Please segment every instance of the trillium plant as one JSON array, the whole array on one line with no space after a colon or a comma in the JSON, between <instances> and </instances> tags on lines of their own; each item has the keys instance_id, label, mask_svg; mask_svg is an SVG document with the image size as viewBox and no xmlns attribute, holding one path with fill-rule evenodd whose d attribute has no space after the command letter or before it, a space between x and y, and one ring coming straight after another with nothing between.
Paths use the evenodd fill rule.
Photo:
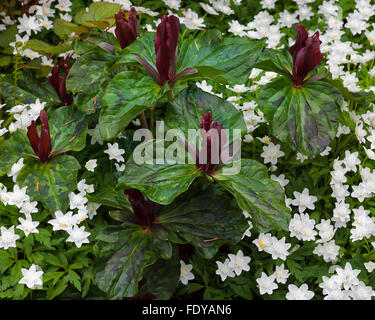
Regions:
<instances>
[{"instance_id":1,"label":"trillium plant","mask_svg":"<svg viewBox=\"0 0 375 320\"><path fill-rule=\"evenodd\" d=\"M293 65L292 69L293 71L290 77L292 80L295 88L301 89L303 84L309 80L305 80L306 76L320 63L323 58L320 48L321 41L319 39L319 31L316 31L313 36L309 37L307 31L303 25L298 24L296 27L297 35L295 44L289 48L290 53L293 58ZM313 78L308 78L311 80Z\"/></svg>"},{"instance_id":2,"label":"trillium plant","mask_svg":"<svg viewBox=\"0 0 375 320\"><path fill-rule=\"evenodd\" d=\"M176 16L173 15L169 16L163 16L161 22L158 27L155 39L156 69L144 59L138 56L136 58L145 68L149 74L158 85L162 86L167 82L170 87L173 87L174 83L182 76L196 73L198 71L194 68L187 68L183 70L176 75L176 71L178 59L178 54L177 50L178 38L180 30L180 24L179 20Z\"/></svg>"},{"instance_id":3,"label":"trillium plant","mask_svg":"<svg viewBox=\"0 0 375 320\"><path fill-rule=\"evenodd\" d=\"M375 112L373 106L375 88L374 41L375 5L365 0L357 3L324 1L303 3L292 1L169 1L95 1L44 0L40 1L5 1L0 10L0 299L100 299L104 300L275 299L286 300L335 299L372 299L375 295L375 221L373 208L375 191Z\"/></svg>"}]
</instances>

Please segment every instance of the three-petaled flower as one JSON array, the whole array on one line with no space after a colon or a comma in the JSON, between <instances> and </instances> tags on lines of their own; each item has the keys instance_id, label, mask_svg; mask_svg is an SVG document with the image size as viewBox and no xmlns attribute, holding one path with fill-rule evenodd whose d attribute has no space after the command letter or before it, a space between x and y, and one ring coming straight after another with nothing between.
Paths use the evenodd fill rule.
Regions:
<instances>
[{"instance_id":1,"label":"three-petaled flower","mask_svg":"<svg viewBox=\"0 0 375 320\"><path fill-rule=\"evenodd\" d=\"M295 44L289 48L290 53L293 59L293 68L292 73L290 76L295 88L301 89L303 84L310 79L305 79L309 72L313 70L321 61L323 59L323 55L320 51L320 46L321 42L319 39L319 31L315 31L314 35L309 37L307 32L303 25L299 24L296 27L297 35ZM314 78L310 78L311 81Z\"/></svg>"},{"instance_id":2,"label":"three-petaled flower","mask_svg":"<svg viewBox=\"0 0 375 320\"><path fill-rule=\"evenodd\" d=\"M156 69L144 59L136 55L136 60L144 66L151 77L162 87L168 81L169 87L173 87L175 82L181 77L189 74L193 74L198 71L194 68L187 68L176 75L177 64L178 60L178 51L177 53L178 38L180 30L180 23L179 18L173 15L168 16L163 16L161 22L158 26L154 45L156 54Z\"/></svg>"},{"instance_id":3,"label":"three-petaled flower","mask_svg":"<svg viewBox=\"0 0 375 320\"><path fill-rule=\"evenodd\" d=\"M52 156L51 153L52 147L47 114L45 110L40 110L41 131L39 137L36 126L36 122L34 119L27 129L28 130L27 135L31 145L34 152L39 158L43 163L48 163L48 162Z\"/></svg>"},{"instance_id":4,"label":"three-petaled flower","mask_svg":"<svg viewBox=\"0 0 375 320\"><path fill-rule=\"evenodd\" d=\"M48 80L51 85L53 86L59 97L61 101L64 105L70 105L74 102L73 101L72 93L67 94L66 85L66 79L70 70L69 57L68 58L61 60L60 63L54 66L51 72L51 76ZM60 71L60 70L64 69L64 74L63 76L59 75Z\"/></svg>"},{"instance_id":5,"label":"three-petaled flower","mask_svg":"<svg viewBox=\"0 0 375 320\"><path fill-rule=\"evenodd\" d=\"M157 212L159 207L157 203L149 200L145 200L142 194L142 192L136 189L125 189L124 192L128 199L132 207L134 214L134 222L144 227L146 231L153 226L155 221Z\"/></svg>"},{"instance_id":6,"label":"three-petaled flower","mask_svg":"<svg viewBox=\"0 0 375 320\"><path fill-rule=\"evenodd\" d=\"M200 119L201 134L203 139L202 140L201 150L198 155L196 162L198 170L203 172L209 176L214 175L217 169L223 165L221 157L221 153L223 144L225 143L226 137L224 133L222 124L217 122L212 119L211 111L206 112Z\"/></svg>"},{"instance_id":7,"label":"three-petaled flower","mask_svg":"<svg viewBox=\"0 0 375 320\"><path fill-rule=\"evenodd\" d=\"M130 10L129 18L126 20L124 12L119 12L115 14L115 21L116 25L115 32L116 37L118 40L122 49L126 48L128 46L135 41L139 34L139 21L136 16L136 11L133 6Z\"/></svg>"}]
</instances>

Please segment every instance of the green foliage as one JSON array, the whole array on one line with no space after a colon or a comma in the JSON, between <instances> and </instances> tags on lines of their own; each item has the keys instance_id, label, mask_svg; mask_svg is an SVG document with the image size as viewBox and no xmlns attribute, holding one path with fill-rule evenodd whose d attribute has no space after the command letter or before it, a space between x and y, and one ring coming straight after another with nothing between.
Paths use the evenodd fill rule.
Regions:
<instances>
[{"instance_id":1,"label":"green foliage","mask_svg":"<svg viewBox=\"0 0 375 320\"><path fill-rule=\"evenodd\" d=\"M300 5L292 0L276 1L274 8L264 9L260 0L242 0L241 5L230 4L233 14L212 15L205 12L198 1L182 1L181 9L172 11L181 18L189 7L204 19L205 28L191 30L182 22L177 49L177 74L188 68L194 68L196 72L184 75L171 86L167 83L161 88L138 61L140 57L156 70L155 32L147 32L163 14L169 14L169 7L163 1L142 1L136 4L160 13L157 17L137 9L141 35L128 47L121 49L113 30L116 15L123 7L112 2L72 1L69 23L54 3L53 29L19 31L20 17L32 17L41 4L26 3L6 1L0 7L10 12L15 26L1 21L0 48L0 120L1 130L0 151L0 300L44 299L140 299L154 295L160 300L208 299L285 300L289 283L298 286L305 284L314 292L314 299L324 299L320 284L334 273L334 266L344 268L347 263L361 272L357 278L369 287L375 288L375 272L367 270L364 264L375 260L373 236L353 241L355 227L354 210L363 205L372 220L375 213L373 194L360 202L353 194L354 190L367 176L367 170L375 170L371 154L365 152L371 140L362 141L357 127L364 121L367 134L373 133L372 110L374 96L373 59L359 64L355 59L371 57L372 48L365 32L356 35L344 25L339 41L350 43L356 54L339 66L346 73L353 73L360 79L355 84L367 90L351 92L341 78L332 79L324 61L308 75L313 77L297 90L288 76L293 71L288 39L295 39L295 23L303 23L309 32L319 29L325 36L324 41L333 35L326 35L327 17L319 12L320 0L308 5L314 15L305 21L293 21L292 27L280 27L280 45L274 50L270 36L255 40L227 30L235 19L245 27L259 12L267 10L274 20L270 25L275 26L283 11L296 12ZM332 193L332 173L346 155L346 151L358 152L361 170L346 172L344 186L348 186L349 195L344 199L351 211L347 226L336 228L332 240L339 248L336 260L328 260L317 253L320 234L310 241L300 240L290 235L289 222L298 209L291 201L306 187L317 199L313 208L305 211L316 225L326 219L332 220L337 200ZM175 149L179 143L185 144L189 129L200 129L201 116L209 111L214 120L230 131L225 147L240 140L242 157L231 164L222 164L211 176L198 168L190 150L183 149L184 161L176 161ZM48 113L53 158L47 163L42 163L35 155L27 136L26 113L8 112L12 107L34 103L38 98ZM42 57L57 65L63 56L69 57L70 68L65 85L73 97L73 105L63 106L54 88L48 81L52 66L42 65ZM123 191L128 188L140 190L146 201L155 202L156 217L150 226L142 226L136 218L136 211ZM75 223L89 233L88 242L81 245L70 241L71 231L57 230L50 224L59 209L64 214L72 210ZM133 156L139 151L155 160L163 141L156 129L156 121L165 120L165 129L173 129L182 140L165 139L163 146L172 151L166 154L163 163L148 162L139 164ZM224 263L240 250L250 259L250 269L222 280L219 274L219 262ZM270 277L281 264L290 272L286 283L277 282L278 288L271 294L260 294L258 279L264 271ZM260 234L286 240L290 246L286 259L276 258L259 239ZM19 283L25 271L35 264L43 270L42 286L34 289ZM263 165L262 148L270 142L280 145L285 155L272 166ZM10 205L7 196L18 196L12 192L14 184L27 188L30 206ZM346 21L358 4L353 1L339 0L334 5L338 8L336 19ZM34 207L33 201L37 201L30 218L38 223L37 232L28 233L19 228L29 209ZM124 152L125 163L108 159L108 143L117 143ZM17 236L16 245L5 249L2 240L4 229L12 226ZM69 193L81 194L89 201L82 208L70 209ZM181 261L191 265L194 278L182 285ZM143 129L149 128L153 139L133 139L140 124ZM97 159L97 167L91 172L85 166L88 160ZM282 173L289 182L283 188L276 180ZM351 129L350 135L340 134L339 124ZM40 58L30 59L23 53L31 49ZM30 32L30 39L16 42L16 35L24 36ZM249 78L254 68L263 70L258 76ZM266 85L261 84L274 75L264 72L273 72L278 75ZM13 165L22 157L24 161L21 169ZM306 160L297 160L296 153L308 155ZM367 21L370 31L375 20L372 15ZM16 121L22 124L16 131L11 125ZM331 150L328 156L320 153L329 146ZM240 171L225 172L239 164ZM235 137L232 129L239 129L239 137ZM200 138L193 147L200 148Z\"/></svg>"},{"instance_id":2,"label":"green foliage","mask_svg":"<svg viewBox=\"0 0 375 320\"><path fill-rule=\"evenodd\" d=\"M314 156L321 152L329 145L336 134L339 112L339 108L342 104L343 99L340 93L337 89L326 82L318 81L313 81L305 83L302 89L293 88L293 84L288 78L280 78L267 85L260 91L259 100L259 105L272 126L272 133L283 142L287 143L294 149L310 156Z\"/></svg>"}]
</instances>

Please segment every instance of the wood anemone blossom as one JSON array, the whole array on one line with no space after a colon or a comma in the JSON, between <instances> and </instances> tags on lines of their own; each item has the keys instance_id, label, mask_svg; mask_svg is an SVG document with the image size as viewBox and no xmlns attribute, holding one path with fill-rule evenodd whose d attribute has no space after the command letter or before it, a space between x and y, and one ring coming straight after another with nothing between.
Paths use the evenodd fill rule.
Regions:
<instances>
[{"instance_id":1,"label":"wood anemone blossom","mask_svg":"<svg viewBox=\"0 0 375 320\"><path fill-rule=\"evenodd\" d=\"M127 197L133 209L134 214L133 218L135 223L143 226L147 230L151 228L154 224L156 219L156 215L159 208L158 204L154 202L149 200L145 200L140 190L134 189L124 189L124 193Z\"/></svg>"},{"instance_id":2,"label":"wood anemone blossom","mask_svg":"<svg viewBox=\"0 0 375 320\"><path fill-rule=\"evenodd\" d=\"M116 38L117 38L122 49L126 48L128 46L136 40L139 35L139 21L136 15L136 11L134 7L131 7L129 17L128 19L125 18L125 14L121 11L115 14L115 21L116 25L115 32Z\"/></svg>"},{"instance_id":3,"label":"wood anemone blossom","mask_svg":"<svg viewBox=\"0 0 375 320\"><path fill-rule=\"evenodd\" d=\"M299 23L296 27L297 34L296 41L294 45L290 47L289 51L292 56L293 60L293 72L290 76L295 88L301 89L303 84L308 81L319 79L316 77L312 77L305 80L305 79L309 72L313 70L321 61L324 57L320 51L320 46L321 42L319 39L319 31L316 31L313 36L309 37L307 32L304 26Z\"/></svg>"},{"instance_id":4,"label":"wood anemone blossom","mask_svg":"<svg viewBox=\"0 0 375 320\"><path fill-rule=\"evenodd\" d=\"M70 105L74 102L73 101L72 93L67 94L66 85L66 79L68 75L70 68L69 59L69 55L67 58L60 61L60 63L54 66L51 72L51 76L48 80L51 85L53 86L59 97L61 101L64 105ZM63 72L63 76L59 75L59 74L62 69L64 69Z\"/></svg>"},{"instance_id":5,"label":"wood anemone blossom","mask_svg":"<svg viewBox=\"0 0 375 320\"><path fill-rule=\"evenodd\" d=\"M173 15L168 16L163 16L161 22L158 26L154 44L156 55L156 70L152 65L142 58L138 56L136 56L137 61L143 65L151 77L162 87L167 81L171 89L177 80L183 76L199 72L194 68L187 68L176 75L177 64L178 60L178 51L177 53L178 38L180 30L180 23L179 18Z\"/></svg>"},{"instance_id":6,"label":"wood anemone blossom","mask_svg":"<svg viewBox=\"0 0 375 320\"><path fill-rule=\"evenodd\" d=\"M27 129L28 130L27 135L31 145L34 152L43 163L47 163L52 157L51 153L52 147L47 114L45 110L41 110L40 114L41 128L40 136L39 137L36 127L36 123L34 119Z\"/></svg>"},{"instance_id":7,"label":"wood anemone blossom","mask_svg":"<svg viewBox=\"0 0 375 320\"><path fill-rule=\"evenodd\" d=\"M200 118L201 135L203 136L202 142L202 146L201 151L197 154L197 158L196 162L198 171L202 171L207 175L212 177L215 173L223 164L221 157L221 149L223 144L225 143L226 137L223 133L224 133L222 124L217 122L212 119L211 111L209 111Z\"/></svg>"}]
</instances>

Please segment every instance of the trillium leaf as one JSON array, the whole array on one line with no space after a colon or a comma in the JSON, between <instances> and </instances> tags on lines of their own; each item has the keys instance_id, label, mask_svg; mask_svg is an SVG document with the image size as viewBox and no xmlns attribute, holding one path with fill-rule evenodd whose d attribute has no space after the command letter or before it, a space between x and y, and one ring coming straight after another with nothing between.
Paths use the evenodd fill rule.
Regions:
<instances>
[{"instance_id":1,"label":"trillium leaf","mask_svg":"<svg viewBox=\"0 0 375 320\"><path fill-rule=\"evenodd\" d=\"M85 147L89 116L85 113L69 106L63 106L53 111L49 118L51 139L52 145L52 152L61 150L62 149L66 151L72 150L73 151L81 151Z\"/></svg>"},{"instance_id":2,"label":"trillium leaf","mask_svg":"<svg viewBox=\"0 0 375 320\"><path fill-rule=\"evenodd\" d=\"M292 82L285 78L270 82L261 90L258 104L268 120L272 122L272 133L283 142L288 143L294 149L308 155L313 157L323 151L330 143L336 134L338 123L339 109L343 102L342 96L338 90L329 83L321 81L316 81L306 82L301 89L294 88Z\"/></svg>"},{"instance_id":3,"label":"trillium leaf","mask_svg":"<svg viewBox=\"0 0 375 320\"><path fill-rule=\"evenodd\" d=\"M198 195L192 197L190 194L184 194L182 198L178 198L170 205L161 208L158 220L161 226L172 232L176 232L177 236L185 241L190 243L200 250L205 257L209 259L215 255L219 247L224 244L234 244L240 241L244 233L249 226L241 211L227 196L212 185L203 191L199 191Z\"/></svg>"},{"instance_id":4,"label":"trillium leaf","mask_svg":"<svg viewBox=\"0 0 375 320\"><path fill-rule=\"evenodd\" d=\"M5 31L2 31L0 35L0 47L5 48L9 46L9 42L10 43L16 39L16 33L17 35L19 31L18 30L17 25L10 25L12 26L8 26Z\"/></svg>"},{"instance_id":5,"label":"trillium leaf","mask_svg":"<svg viewBox=\"0 0 375 320\"><path fill-rule=\"evenodd\" d=\"M75 93L74 102L80 110L95 109L98 107L92 104L94 99L98 101L102 93L110 78L108 74L108 70L114 61L115 60L114 56L95 46L95 50L92 50L80 56L70 69L66 83L67 91ZM85 78L85 82L81 80Z\"/></svg>"},{"instance_id":6,"label":"trillium leaf","mask_svg":"<svg viewBox=\"0 0 375 320\"><path fill-rule=\"evenodd\" d=\"M292 57L288 49L281 50L266 48L262 53L254 67L259 68L265 71L274 72L278 73L287 77L292 73L292 63L293 65Z\"/></svg>"},{"instance_id":7,"label":"trillium leaf","mask_svg":"<svg viewBox=\"0 0 375 320\"><path fill-rule=\"evenodd\" d=\"M161 164L156 164L156 151L157 147L155 140L149 140L136 147L140 150L144 149L147 153L150 149L151 155L152 163L143 163L137 164L134 158L134 152L127 162L125 171L118 181L118 188L134 188L143 191L149 199L160 204L166 205L170 203L179 195L187 190L196 177L203 175L198 171L196 165L183 162L170 163L168 158Z\"/></svg>"},{"instance_id":8,"label":"trillium leaf","mask_svg":"<svg viewBox=\"0 0 375 320\"><path fill-rule=\"evenodd\" d=\"M179 57L176 74L189 67L193 67L198 70L198 74L192 75L192 77L208 78L233 85L246 83L253 67L261 55L265 45L263 41L253 41L246 37L241 38L237 37L227 38L222 38L216 33L212 35L212 31L197 39L186 39L181 45L178 52Z\"/></svg>"},{"instance_id":9,"label":"trillium leaf","mask_svg":"<svg viewBox=\"0 0 375 320\"><path fill-rule=\"evenodd\" d=\"M101 21L106 22L111 25L114 21L114 16L122 7L118 4L111 3L105 2L95 2L90 5L87 13L86 9L80 9L74 17L74 20L77 24L91 27L98 25L94 22Z\"/></svg>"},{"instance_id":10,"label":"trillium leaf","mask_svg":"<svg viewBox=\"0 0 375 320\"><path fill-rule=\"evenodd\" d=\"M149 107L153 107L161 95L162 90L159 85L150 78L136 72L130 71L124 71L117 74L108 85L105 91L103 99L105 105L101 111L99 121L101 135L105 140L109 140L113 138L129 124L132 120Z\"/></svg>"},{"instance_id":11,"label":"trillium leaf","mask_svg":"<svg viewBox=\"0 0 375 320\"><path fill-rule=\"evenodd\" d=\"M60 155L53 158L46 164L45 164L38 160L28 159L25 160L24 165L17 177L17 183L22 187L27 186L27 193L33 201L40 201L53 212L60 210L64 213L69 203L68 194L76 189L77 179L77 173L80 168L79 162L73 157L69 155Z\"/></svg>"},{"instance_id":12,"label":"trillium leaf","mask_svg":"<svg viewBox=\"0 0 375 320\"><path fill-rule=\"evenodd\" d=\"M150 293L155 294L156 296L155 300L169 300L173 295L178 287L180 275L180 263L178 255L177 248L174 248L172 258L168 260L162 259L159 258L152 266L148 267L144 270L144 278L146 279L146 283L142 286L139 293L140 295Z\"/></svg>"},{"instance_id":13,"label":"trillium leaf","mask_svg":"<svg viewBox=\"0 0 375 320\"><path fill-rule=\"evenodd\" d=\"M32 149L27 136L27 131L19 129L12 134L9 139L5 140L2 146L0 154L0 176L4 175L10 171L13 164L18 161L22 157L29 155L35 155Z\"/></svg>"},{"instance_id":14,"label":"trillium leaf","mask_svg":"<svg viewBox=\"0 0 375 320\"><path fill-rule=\"evenodd\" d=\"M53 87L47 82L44 84L39 83L37 79L33 76L32 71L28 70L24 70L20 75L17 81L16 96L17 101L21 101L26 104L33 103L38 99L42 102L47 102L47 106L48 105L60 104L60 100L55 91ZM5 76L1 81L1 88L4 101L8 107L14 106L15 100L14 101L15 94L14 79L10 76Z\"/></svg>"},{"instance_id":15,"label":"trillium leaf","mask_svg":"<svg viewBox=\"0 0 375 320\"><path fill-rule=\"evenodd\" d=\"M231 84L246 83L253 67L260 56L265 46L263 41L253 41L247 38L222 38L217 29L213 31L209 31L197 39L186 39L179 45L178 52L178 61L176 75L189 68L195 68L198 72L182 78L181 80L196 79L211 79ZM150 32L144 34L140 37L128 47L123 49L121 57L114 67L118 68L124 64L139 64L135 58L136 55L147 61L150 65L156 69L154 44L155 36L155 32Z\"/></svg>"},{"instance_id":16,"label":"trillium leaf","mask_svg":"<svg viewBox=\"0 0 375 320\"><path fill-rule=\"evenodd\" d=\"M246 125L243 119L242 113L237 110L231 103L216 96L203 91L195 86L191 86L182 91L173 101L168 104L166 116L165 115L166 126L170 128L177 128L182 129L186 135L189 129L200 130L200 120L201 116L209 111L211 111L214 120L223 125L223 128L230 130L230 141L232 141L232 129L237 129L241 130L241 134L245 134L247 132Z\"/></svg>"},{"instance_id":17,"label":"trillium leaf","mask_svg":"<svg viewBox=\"0 0 375 320\"><path fill-rule=\"evenodd\" d=\"M53 30L57 36L58 35L60 38L64 38L68 36L73 32L74 32L78 35L89 31L89 28L85 26L79 25L63 20L63 19L58 18L54 20L54 26Z\"/></svg>"},{"instance_id":18,"label":"trillium leaf","mask_svg":"<svg viewBox=\"0 0 375 320\"><path fill-rule=\"evenodd\" d=\"M241 169L239 173L235 175L229 175L225 173L225 169L228 169L228 165L223 167L217 171L214 177L218 184L230 192L235 197L240 208L247 211L252 215L253 221L261 232L266 232L273 229L287 230L290 217L290 213L285 204L285 196L282 188L279 183L272 180L268 177L267 168L262 164L254 160L246 159L241 159Z\"/></svg>"},{"instance_id":19,"label":"trillium leaf","mask_svg":"<svg viewBox=\"0 0 375 320\"><path fill-rule=\"evenodd\" d=\"M133 63L140 66L140 68L144 68L139 64L139 61L135 58L138 56L145 60L149 64L156 70L155 48L154 44L156 32L145 32L126 48L122 49L120 58L113 67L111 71L114 72L119 69L124 65L131 63L132 65Z\"/></svg>"},{"instance_id":20,"label":"trillium leaf","mask_svg":"<svg viewBox=\"0 0 375 320\"><path fill-rule=\"evenodd\" d=\"M123 190L115 190L114 188L110 187L103 187L97 192L93 194L87 194L86 196L90 202L93 202L101 204L107 206L115 208L122 209L126 210L128 212L132 212L132 209L130 203L124 193Z\"/></svg>"},{"instance_id":21,"label":"trillium leaf","mask_svg":"<svg viewBox=\"0 0 375 320\"><path fill-rule=\"evenodd\" d=\"M71 44L64 43L57 46L53 46L43 41L35 39L31 39L25 44L25 48L44 54L58 54L66 52L72 49L73 49Z\"/></svg>"},{"instance_id":22,"label":"trillium leaf","mask_svg":"<svg viewBox=\"0 0 375 320\"><path fill-rule=\"evenodd\" d=\"M144 232L141 226L128 222L126 222L118 226L107 226L98 234L97 239L100 250L95 281L99 288L108 294L111 299L120 299L124 297L134 297L138 292L138 282L142 279L144 269L148 266L152 265L163 253L162 249L164 245L160 242L165 242L160 240L149 233Z\"/></svg>"}]
</instances>

